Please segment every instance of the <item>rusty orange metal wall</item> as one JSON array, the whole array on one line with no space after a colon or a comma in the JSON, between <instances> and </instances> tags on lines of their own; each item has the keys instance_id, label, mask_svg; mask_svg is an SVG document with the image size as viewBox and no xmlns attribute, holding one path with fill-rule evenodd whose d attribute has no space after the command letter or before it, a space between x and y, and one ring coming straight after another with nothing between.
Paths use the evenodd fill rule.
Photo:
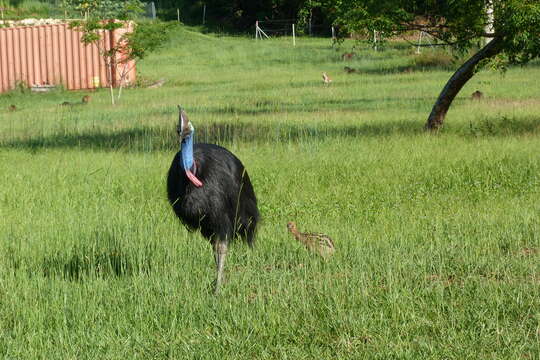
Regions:
<instances>
[{"instance_id":1,"label":"rusty orange metal wall","mask_svg":"<svg viewBox=\"0 0 540 360\"><path fill-rule=\"evenodd\" d=\"M19 83L29 87L39 85L61 85L70 90L85 89L91 89L109 85L107 67L95 44L86 46L80 42L81 33L70 29L67 24L53 24L48 25L13 27L0 29L0 93L13 89ZM135 64L132 60L126 64L119 64L117 69L113 69L113 87L118 84L122 70L127 71L126 83L134 83L136 75ZM100 48L108 50L114 42L119 41L121 35L131 28L117 29L112 35L108 32L103 33ZM121 61L121 54L117 60Z\"/></svg>"}]
</instances>

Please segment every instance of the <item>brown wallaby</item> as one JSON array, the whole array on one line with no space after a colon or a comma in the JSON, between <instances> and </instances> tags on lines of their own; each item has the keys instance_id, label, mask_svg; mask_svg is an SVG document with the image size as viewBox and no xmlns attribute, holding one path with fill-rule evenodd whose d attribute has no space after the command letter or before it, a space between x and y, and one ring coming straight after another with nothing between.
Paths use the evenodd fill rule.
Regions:
<instances>
[{"instance_id":1,"label":"brown wallaby","mask_svg":"<svg viewBox=\"0 0 540 360\"><path fill-rule=\"evenodd\" d=\"M91 97L90 95L87 95L83 96L80 103L74 103L66 101L60 104L62 106L67 106L80 105L84 105L88 104L91 99Z\"/></svg>"},{"instance_id":2,"label":"brown wallaby","mask_svg":"<svg viewBox=\"0 0 540 360\"><path fill-rule=\"evenodd\" d=\"M484 95L481 91L477 90L471 94L471 100L480 100L482 99Z\"/></svg>"}]
</instances>

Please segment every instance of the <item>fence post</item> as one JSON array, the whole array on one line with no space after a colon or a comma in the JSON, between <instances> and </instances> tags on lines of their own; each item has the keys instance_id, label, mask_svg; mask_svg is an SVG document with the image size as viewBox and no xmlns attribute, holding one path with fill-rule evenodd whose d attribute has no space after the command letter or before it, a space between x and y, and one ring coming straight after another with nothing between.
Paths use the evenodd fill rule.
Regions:
<instances>
[{"instance_id":1,"label":"fence post","mask_svg":"<svg viewBox=\"0 0 540 360\"><path fill-rule=\"evenodd\" d=\"M206 5L205 3L203 6L203 16L202 23L204 26L205 22L206 6Z\"/></svg>"},{"instance_id":2,"label":"fence post","mask_svg":"<svg viewBox=\"0 0 540 360\"><path fill-rule=\"evenodd\" d=\"M258 38L258 21L256 21L255 26L255 37L257 41Z\"/></svg>"},{"instance_id":3,"label":"fence post","mask_svg":"<svg viewBox=\"0 0 540 360\"><path fill-rule=\"evenodd\" d=\"M293 46L295 46L296 45L295 40L295 25L293 22L292 26L292 30L293 42Z\"/></svg>"},{"instance_id":4,"label":"fence post","mask_svg":"<svg viewBox=\"0 0 540 360\"><path fill-rule=\"evenodd\" d=\"M420 30L419 35L418 43L417 47L416 54L420 54L420 47L422 43L423 31Z\"/></svg>"}]
</instances>

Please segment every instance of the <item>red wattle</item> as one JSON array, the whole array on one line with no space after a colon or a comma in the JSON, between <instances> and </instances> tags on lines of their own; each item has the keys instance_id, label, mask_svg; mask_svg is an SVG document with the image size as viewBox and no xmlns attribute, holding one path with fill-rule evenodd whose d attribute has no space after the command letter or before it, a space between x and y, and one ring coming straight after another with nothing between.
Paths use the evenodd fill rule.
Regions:
<instances>
[{"instance_id":1,"label":"red wattle","mask_svg":"<svg viewBox=\"0 0 540 360\"><path fill-rule=\"evenodd\" d=\"M189 170L187 170L185 171L186 175L191 182L197 187L202 187L203 185L203 183Z\"/></svg>"}]
</instances>

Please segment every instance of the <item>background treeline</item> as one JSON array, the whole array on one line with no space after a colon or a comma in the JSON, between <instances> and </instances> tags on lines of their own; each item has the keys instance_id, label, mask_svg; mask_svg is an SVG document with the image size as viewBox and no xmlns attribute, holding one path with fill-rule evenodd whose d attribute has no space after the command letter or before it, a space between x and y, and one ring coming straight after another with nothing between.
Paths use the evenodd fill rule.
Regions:
<instances>
[{"instance_id":1,"label":"background treeline","mask_svg":"<svg viewBox=\"0 0 540 360\"><path fill-rule=\"evenodd\" d=\"M205 9L205 26L212 30L236 33L253 32L255 21L288 20L281 26L290 26L291 22L297 24L297 31L322 35L328 35L333 20L331 14L321 6L323 2L310 0L154 0L158 19L166 21L177 20L177 10L180 10L180 20L184 23L190 25L201 25L203 21L203 9ZM0 8L4 8L3 13L5 20L15 20L27 18L50 18L79 17L83 16L81 12L73 12L73 7L67 6L73 1L67 0L0 0ZM127 0L78 0L81 9L94 8L96 3L114 3L123 2ZM142 3L148 3L152 0L143 0Z\"/></svg>"},{"instance_id":2,"label":"background treeline","mask_svg":"<svg viewBox=\"0 0 540 360\"><path fill-rule=\"evenodd\" d=\"M255 21L293 19L303 22L304 27L307 28L309 13L305 17L302 10L306 7L306 0L209 0L202 1L197 0L155 0L158 16L164 20L172 20L177 18L177 9L180 10L181 21L187 24L194 25L202 24L203 12L204 7L206 4L206 25L228 31L243 32L250 31L254 26ZM312 22L314 30L326 22L325 17L318 13L312 15Z\"/></svg>"},{"instance_id":3,"label":"background treeline","mask_svg":"<svg viewBox=\"0 0 540 360\"><path fill-rule=\"evenodd\" d=\"M205 25L228 31L246 32L253 29L255 21L274 20L296 20L298 30L318 34L325 34L332 25L336 15L336 0L203 0L154 0L158 16L163 20L172 20L177 19L177 9L179 9L181 21L190 25L198 25L203 23L203 10L206 5L205 16ZM421 0L417 1L398 1L398 5L409 13L425 16L444 12L447 2L439 0ZM377 1L365 1L374 7L385 6Z\"/></svg>"},{"instance_id":4,"label":"background treeline","mask_svg":"<svg viewBox=\"0 0 540 360\"><path fill-rule=\"evenodd\" d=\"M298 33L312 33L318 35L328 35L330 28L338 16L341 2L336 0L153 0L156 7L157 15L161 20L177 20L177 10L180 10L180 20L189 25L201 25L203 21L203 10L205 14L205 25L210 28L222 31L243 33L253 31L255 21L284 20L296 23ZM66 15L64 11L69 0L0 0L0 7L4 7L4 15L9 19L16 19L28 17L58 17ZM401 9L407 13L427 17L442 13L448 13L448 2L439 0L396 1L391 4L396 5L391 9ZM388 6L388 3L370 0L361 3L371 9ZM95 4L96 0L82 0L81 3ZM105 2L121 2L126 0L105 0Z\"/></svg>"}]
</instances>

